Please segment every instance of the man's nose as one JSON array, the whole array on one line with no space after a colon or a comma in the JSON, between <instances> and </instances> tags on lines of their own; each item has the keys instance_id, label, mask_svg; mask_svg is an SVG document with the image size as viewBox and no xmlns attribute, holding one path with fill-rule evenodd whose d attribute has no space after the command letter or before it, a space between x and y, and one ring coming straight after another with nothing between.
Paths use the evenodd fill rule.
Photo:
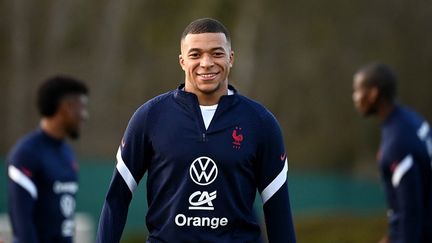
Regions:
<instances>
[{"instance_id":1,"label":"man's nose","mask_svg":"<svg viewBox=\"0 0 432 243\"><path fill-rule=\"evenodd\" d=\"M213 57L212 56L208 54L204 54L202 57L200 64L203 67L210 67L214 65Z\"/></svg>"}]
</instances>

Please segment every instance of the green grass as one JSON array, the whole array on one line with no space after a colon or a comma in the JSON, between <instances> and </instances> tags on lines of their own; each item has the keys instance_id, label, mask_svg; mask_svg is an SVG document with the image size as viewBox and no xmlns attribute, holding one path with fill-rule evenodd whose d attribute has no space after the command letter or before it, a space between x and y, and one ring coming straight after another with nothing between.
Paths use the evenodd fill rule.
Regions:
<instances>
[{"instance_id":1,"label":"green grass","mask_svg":"<svg viewBox=\"0 0 432 243\"><path fill-rule=\"evenodd\" d=\"M295 223L296 226L297 242L302 243L370 243L378 242L385 233L387 229L387 220L385 216L380 217L364 216L337 215L339 216L299 218Z\"/></svg>"}]
</instances>

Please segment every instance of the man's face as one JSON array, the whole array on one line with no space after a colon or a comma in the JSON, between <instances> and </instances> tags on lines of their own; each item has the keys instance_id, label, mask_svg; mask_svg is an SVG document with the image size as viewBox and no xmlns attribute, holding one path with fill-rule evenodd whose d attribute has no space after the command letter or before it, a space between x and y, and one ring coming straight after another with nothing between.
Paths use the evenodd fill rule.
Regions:
<instances>
[{"instance_id":1,"label":"man's face","mask_svg":"<svg viewBox=\"0 0 432 243\"><path fill-rule=\"evenodd\" d=\"M64 128L66 132L70 138L75 139L79 137L81 128L82 122L88 119L89 115L87 108L88 100L87 95L81 94L79 95L71 95L65 98L63 102L64 108Z\"/></svg>"},{"instance_id":2,"label":"man's face","mask_svg":"<svg viewBox=\"0 0 432 243\"><path fill-rule=\"evenodd\" d=\"M181 53L179 57L180 64L185 73L185 87L186 91L194 93L199 96L201 95L214 96L218 97L227 93L228 76L234 60L234 54L231 50L230 45L227 40L225 34L221 33L202 33L200 34L188 34L181 42Z\"/></svg>"},{"instance_id":3,"label":"man's face","mask_svg":"<svg viewBox=\"0 0 432 243\"><path fill-rule=\"evenodd\" d=\"M367 77L362 73L358 73L354 75L353 84L353 90L352 97L354 105L356 109L361 115L366 116L373 115L376 111L376 106L378 94L378 89L375 87L368 86L366 82Z\"/></svg>"}]
</instances>

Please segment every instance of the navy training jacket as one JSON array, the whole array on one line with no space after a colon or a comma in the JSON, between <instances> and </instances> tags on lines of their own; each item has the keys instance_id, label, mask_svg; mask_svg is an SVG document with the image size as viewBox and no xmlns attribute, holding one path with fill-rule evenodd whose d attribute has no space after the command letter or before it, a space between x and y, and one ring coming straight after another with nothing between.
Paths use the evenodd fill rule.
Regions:
<instances>
[{"instance_id":1,"label":"navy training jacket","mask_svg":"<svg viewBox=\"0 0 432 243\"><path fill-rule=\"evenodd\" d=\"M138 109L130 120L117 154L117 163L101 214L96 242L103 243L119 242L126 221L128 209L134 191L142 177L147 172L147 190L148 210L146 221L149 232L148 242L262 242L263 238L258 220L254 212L253 205L257 189L261 195L269 243L278 242L295 243L295 238L287 182L287 157L280 128L274 116L261 105L239 94L230 86L234 94L221 97L215 114L208 128L205 128L197 98L194 94L183 91L181 85L178 89L161 95L147 102Z\"/></svg>"}]
</instances>

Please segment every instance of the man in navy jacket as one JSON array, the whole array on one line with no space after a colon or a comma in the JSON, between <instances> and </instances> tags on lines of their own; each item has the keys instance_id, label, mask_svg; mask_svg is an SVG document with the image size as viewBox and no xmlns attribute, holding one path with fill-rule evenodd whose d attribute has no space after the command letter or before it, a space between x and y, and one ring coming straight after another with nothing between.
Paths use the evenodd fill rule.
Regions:
<instances>
[{"instance_id":1,"label":"man in navy jacket","mask_svg":"<svg viewBox=\"0 0 432 243\"><path fill-rule=\"evenodd\" d=\"M432 243L432 140L430 126L422 117L411 109L396 103L397 80L394 71L388 66L384 64L370 64L361 68L355 73L353 83L353 99L356 109L363 115L367 116L372 115L377 116L381 123L381 142L378 154L378 161L388 204L389 230L388 236L384 237L381 242L402 243Z\"/></svg>"},{"instance_id":2,"label":"man in navy jacket","mask_svg":"<svg viewBox=\"0 0 432 243\"><path fill-rule=\"evenodd\" d=\"M253 205L257 188L262 197L268 238L269 242L295 242L295 237L290 207L287 183L287 157L280 128L274 116L261 105L239 94L228 82L229 71L234 62L234 53L231 49L231 40L227 29L219 22L213 19L206 18L194 21L185 29L181 38L181 53L179 57L180 65L185 73L185 83L181 85L177 89L154 98L141 106L131 118L117 153L117 163L101 214L96 242L103 243L119 242L126 221L128 208L134 191L143 175L147 172L147 196L149 209L146 218L147 227L150 233L147 242L262 242L263 238L259 223L253 211Z\"/></svg>"},{"instance_id":3,"label":"man in navy jacket","mask_svg":"<svg viewBox=\"0 0 432 243\"><path fill-rule=\"evenodd\" d=\"M11 151L7 159L8 165L8 199L9 213L12 225L14 243L72 243L75 230L74 216L75 208L75 195L78 189L77 176L78 168L74 154L70 145L64 140L68 137L76 139L79 135L81 123L88 117L87 108L88 90L85 84L73 78L62 76L58 76L49 79L40 86L37 97L37 102L41 118L39 127L35 130L18 141Z\"/></svg>"}]
</instances>

